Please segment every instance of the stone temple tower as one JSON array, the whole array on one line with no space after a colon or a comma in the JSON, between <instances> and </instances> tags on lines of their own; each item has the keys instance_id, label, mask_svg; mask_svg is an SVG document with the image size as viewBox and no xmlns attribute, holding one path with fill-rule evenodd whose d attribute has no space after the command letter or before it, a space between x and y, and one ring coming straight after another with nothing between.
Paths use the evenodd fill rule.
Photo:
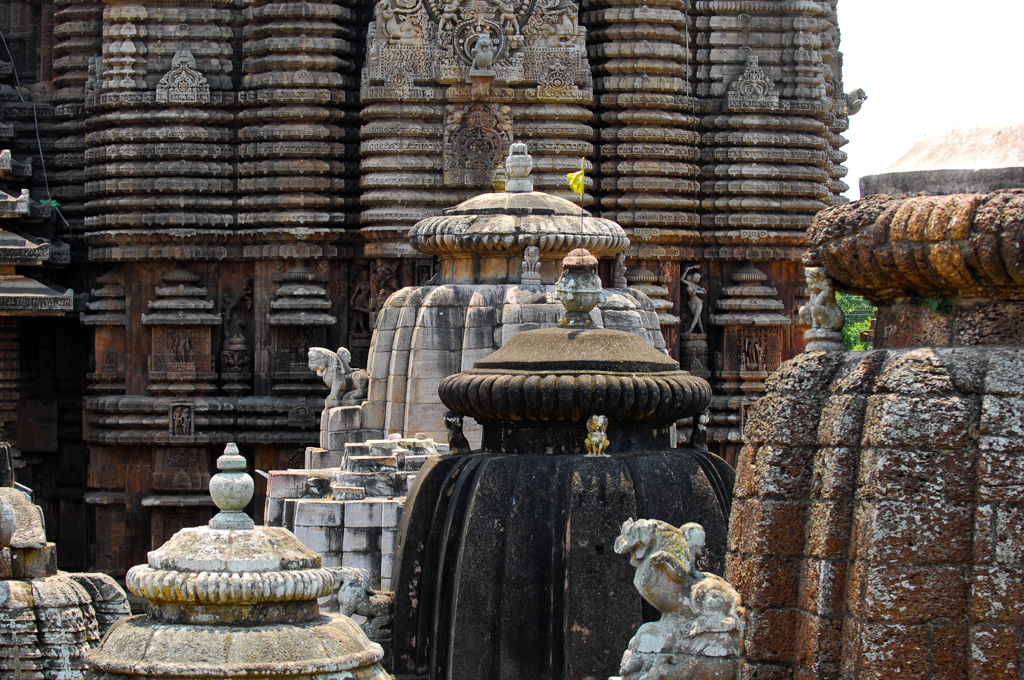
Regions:
<instances>
[{"instance_id":1,"label":"stone temple tower","mask_svg":"<svg viewBox=\"0 0 1024 680\"><path fill-rule=\"evenodd\" d=\"M60 545L78 545L83 566L122 574L181 527L203 522L214 509L205 488L216 449L233 440L258 470L301 466L305 447L315 444L325 388L305 366L308 347L347 347L354 367L366 367L374 323L398 289L425 285L436 275L435 255L412 248L410 227L502 182L499 165L514 141L529 145L536 187L622 226L629 245L615 263L609 254L598 266L605 286L652 294L667 352L712 385L708 446L733 461L750 408L764 389L763 377L802 350L802 326L795 312L807 295L800 269L813 214L843 201L843 133L865 95L844 95L836 0L243 0L11 0L0 7L0 28L12 53L0 56L0 139L18 165L7 193L34 206L30 241L49 251L54 290L71 289L76 307L61 327L32 320L4 336L4 360L33 393L18 410L2 409L44 511L83 520L51 525ZM571 192L564 177L582 166L587 174L582 197Z\"/></svg>"}]
</instances>

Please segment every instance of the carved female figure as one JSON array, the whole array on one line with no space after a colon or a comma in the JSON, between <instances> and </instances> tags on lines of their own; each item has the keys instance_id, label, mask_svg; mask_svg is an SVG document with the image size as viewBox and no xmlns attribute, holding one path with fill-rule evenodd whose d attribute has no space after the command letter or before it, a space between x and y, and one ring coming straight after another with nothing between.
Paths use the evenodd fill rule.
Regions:
<instances>
[{"instance_id":1,"label":"carved female figure","mask_svg":"<svg viewBox=\"0 0 1024 680\"><path fill-rule=\"evenodd\" d=\"M705 288L699 285L701 278L699 271L694 271L697 267L696 265L687 268L683 275L681 282L685 287L688 298L687 302L687 306L692 316L691 324L685 334L692 334L696 326L699 327L701 335L706 332L701 318L703 307L703 301L700 296L705 295L707 292Z\"/></svg>"}]
</instances>

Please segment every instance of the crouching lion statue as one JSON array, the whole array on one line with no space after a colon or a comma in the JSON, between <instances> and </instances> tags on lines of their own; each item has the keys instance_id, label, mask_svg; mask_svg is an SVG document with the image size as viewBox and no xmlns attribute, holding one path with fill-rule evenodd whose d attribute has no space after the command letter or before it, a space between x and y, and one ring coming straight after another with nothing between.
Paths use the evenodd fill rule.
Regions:
<instances>
[{"instance_id":1,"label":"crouching lion statue","mask_svg":"<svg viewBox=\"0 0 1024 680\"><path fill-rule=\"evenodd\" d=\"M662 613L661 620L643 624L631 640L621 662L620 675L612 680L731 680L735 677L741 648L744 612L737 592L728 582L716 575L699 571L696 564L705 544L705 531L699 524L689 523L677 528L665 522L647 519L625 521L613 547L618 554L629 554L631 563L636 569L633 582L642 597Z\"/></svg>"},{"instance_id":2,"label":"crouching lion statue","mask_svg":"<svg viewBox=\"0 0 1024 680\"><path fill-rule=\"evenodd\" d=\"M334 567L330 570L335 574L335 592L334 601L321 606L323 611L337 611L344 615L351 617L356 615L366 618L361 625L364 632L372 640L382 640L390 638L391 634L390 626L393 618L393 592L371 590L369 573L364 569L349 567Z\"/></svg>"}]
</instances>

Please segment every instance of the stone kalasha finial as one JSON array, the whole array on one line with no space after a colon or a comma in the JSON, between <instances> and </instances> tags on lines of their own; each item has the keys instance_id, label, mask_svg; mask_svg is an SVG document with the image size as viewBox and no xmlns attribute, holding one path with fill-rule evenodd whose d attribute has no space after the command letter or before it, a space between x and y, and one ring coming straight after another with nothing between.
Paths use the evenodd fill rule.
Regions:
<instances>
[{"instance_id":1,"label":"stone kalasha finial","mask_svg":"<svg viewBox=\"0 0 1024 680\"><path fill-rule=\"evenodd\" d=\"M580 247L571 251L563 260L562 273L556 285L557 297L567 311L565 317L559 321L559 326L592 326L593 322L590 318L590 312L601 301L602 287L597 271L598 260L587 250Z\"/></svg>"},{"instance_id":2,"label":"stone kalasha finial","mask_svg":"<svg viewBox=\"0 0 1024 680\"><path fill-rule=\"evenodd\" d=\"M533 165L532 158L528 152L526 144L522 143L512 143L509 149L509 155L505 164L508 177L505 186L506 193L527 193L533 191L533 183L529 176Z\"/></svg>"},{"instance_id":3,"label":"stone kalasha finial","mask_svg":"<svg viewBox=\"0 0 1024 680\"><path fill-rule=\"evenodd\" d=\"M225 447L223 455L217 459L217 468L222 471L211 478L209 486L212 499L221 511L209 521L209 528L220 530L252 530L255 522L243 511L254 495L254 483L252 477L245 472L247 465L246 460L241 456L235 443L228 443Z\"/></svg>"},{"instance_id":4,"label":"stone kalasha finial","mask_svg":"<svg viewBox=\"0 0 1024 680\"><path fill-rule=\"evenodd\" d=\"M618 680L705 678L723 679L736 677L744 625L744 612L739 595L730 583L720 577L697 569L697 562L705 547L706 535L702 525L690 522L677 528L663 521L646 519L624 521L614 545L616 553L629 555L631 565L637 569L633 583L642 597L662 613L661 620L643 624L632 639L622 658Z\"/></svg>"}]
</instances>

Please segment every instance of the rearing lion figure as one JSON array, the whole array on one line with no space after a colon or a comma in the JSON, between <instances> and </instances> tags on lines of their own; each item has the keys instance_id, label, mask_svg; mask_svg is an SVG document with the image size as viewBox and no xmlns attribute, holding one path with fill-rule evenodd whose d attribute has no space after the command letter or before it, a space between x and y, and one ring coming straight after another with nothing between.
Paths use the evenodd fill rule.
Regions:
<instances>
[{"instance_id":1,"label":"rearing lion figure","mask_svg":"<svg viewBox=\"0 0 1024 680\"><path fill-rule=\"evenodd\" d=\"M308 353L308 367L322 377L330 392L325 401L324 409L338 406L357 405L367 397L368 375L364 370L351 368L351 354L345 347L339 347L337 353L322 347L310 347Z\"/></svg>"}]
</instances>

